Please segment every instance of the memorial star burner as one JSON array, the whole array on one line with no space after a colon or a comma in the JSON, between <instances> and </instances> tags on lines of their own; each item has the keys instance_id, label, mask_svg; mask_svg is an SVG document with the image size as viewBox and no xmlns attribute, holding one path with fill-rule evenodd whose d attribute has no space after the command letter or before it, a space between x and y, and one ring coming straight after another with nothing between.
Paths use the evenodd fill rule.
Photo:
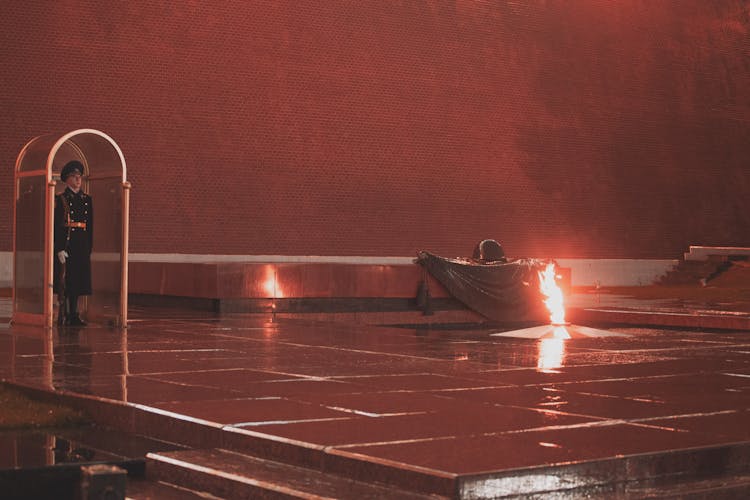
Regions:
<instances>
[{"instance_id":1,"label":"memorial star burner","mask_svg":"<svg viewBox=\"0 0 750 500\"><path fill-rule=\"evenodd\" d=\"M494 333L490 336L541 339L563 339L597 337L626 337L630 335L576 325L572 325L565 320L564 296L561 289L557 283L557 276L554 263L549 263L543 271L539 272L540 290L545 297L544 302L550 313L550 323L545 325L523 329Z\"/></svg>"}]
</instances>

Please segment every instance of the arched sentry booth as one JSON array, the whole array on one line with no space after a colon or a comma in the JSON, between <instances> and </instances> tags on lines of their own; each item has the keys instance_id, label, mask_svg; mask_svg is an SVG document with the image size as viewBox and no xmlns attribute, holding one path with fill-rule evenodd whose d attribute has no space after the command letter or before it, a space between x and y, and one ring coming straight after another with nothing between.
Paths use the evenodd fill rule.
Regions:
<instances>
[{"instance_id":1,"label":"arched sentry booth","mask_svg":"<svg viewBox=\"0 0 750 500\"><path fill-rule=\"evenodd\" d=\"M13 322L52 327L56 304L53 295L53 240L54 196L64 190L65 184L60 182L60 171L67 162L78 159L84 166L83 190L92 196L95 215L94 240L91 258L93 294L81 305L89 321L116 326L127 326L128 229L130 184L126 181L126 164L120 148L108 135L93 129L80 129L64 134L50 134L37 137L28 142L18 155L15 168L15 191L13 241L14 269L13 292Z\"/></svg>"}]
</instances>

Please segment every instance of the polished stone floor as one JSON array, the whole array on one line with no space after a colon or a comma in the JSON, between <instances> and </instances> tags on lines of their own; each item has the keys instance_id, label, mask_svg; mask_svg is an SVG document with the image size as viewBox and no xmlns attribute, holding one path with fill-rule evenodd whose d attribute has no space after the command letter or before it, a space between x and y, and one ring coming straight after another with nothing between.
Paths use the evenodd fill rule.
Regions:
<instances>
[{"instance_id":1,"label":"polished stone floor","mask_svg":"<svg viewBox=\"0 0 750 500\"><path fill-rule=\"evenodd\" d=\"M494 335L504 328L446 329L380 327L255 314L220 316L183 310L131 309L131 325L126 331L93 326L49 331L17 325L0 329L0 379L47 390L74 392L139 405L232 429L243 429L262 437L440 476L475 476L532 467L558 465L750 442L750 332L714 331L593 325L619 335L592 337L534 339Z\"/></svg>"}]
</instances>

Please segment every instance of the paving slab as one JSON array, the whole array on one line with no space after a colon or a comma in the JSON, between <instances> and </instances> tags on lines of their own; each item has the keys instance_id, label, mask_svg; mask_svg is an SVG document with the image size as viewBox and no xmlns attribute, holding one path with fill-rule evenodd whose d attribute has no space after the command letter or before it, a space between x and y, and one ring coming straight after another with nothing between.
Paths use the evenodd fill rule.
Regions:
<instances>
[{"instance_id":1,"label":"paving slab","mask_svg":"<svg viewBox=\"0 0 750 500\"><path fill-rule=\"evenodd\" d=\"M92 325L81 329L44 330L15 325L0 331L0 379L11 383L69 397L78 397L96 409L109 404L112 420L137 431L194 447L231 448L362 479L370 477L399 487L412 486L421 493L478 498L497 487L518 488L506 478L531 478L534 471L556 468L572 475L602 469L598 485L658 474L657 457L691 452L692 461L717 448L744 457L731 467L750 467L750 435L747 424L750 410L750 334L745 331L627 326L603 326L618 336L559 339L541 339L494 336L503 327L452 330L345 324L263 314L214 315L189 311L139 308L131 312L133 321L126 331ZM611 466L630 459L629 466L607 479ZM526 492L545 491L537 484ZM634 473L636 463L646 472ZM583 485L574 481L563 488Z\"/></svg>"}]
</instances>

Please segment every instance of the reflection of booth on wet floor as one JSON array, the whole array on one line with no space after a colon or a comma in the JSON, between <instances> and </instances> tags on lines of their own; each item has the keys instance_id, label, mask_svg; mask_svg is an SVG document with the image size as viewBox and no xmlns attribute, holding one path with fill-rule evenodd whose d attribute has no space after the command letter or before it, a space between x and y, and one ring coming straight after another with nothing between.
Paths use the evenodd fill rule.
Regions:
<instances>
[{"instance_id":1,"label":"reflection of booth on wet floor","mask_svg":"<svg viewBox=\"0 0 750 500\"><path fill-rule=\"evenodd\" d=\"M109 136L94 129L82 129L63 134L53 134L36 137L27 143L19 154L15 167L13 322L52 326L56 303L53 299L53 230L54 196L64 190L65 185L59 181L60 170L69 161L78 160L85 166L83 190L92 195L95 215L94 240L92 256L92 279L93 293L82 307L90 321L122 326L127 324L128 214L130 185L126 180L126 165L121 150Z\"/></svg>"}]
</instances>

